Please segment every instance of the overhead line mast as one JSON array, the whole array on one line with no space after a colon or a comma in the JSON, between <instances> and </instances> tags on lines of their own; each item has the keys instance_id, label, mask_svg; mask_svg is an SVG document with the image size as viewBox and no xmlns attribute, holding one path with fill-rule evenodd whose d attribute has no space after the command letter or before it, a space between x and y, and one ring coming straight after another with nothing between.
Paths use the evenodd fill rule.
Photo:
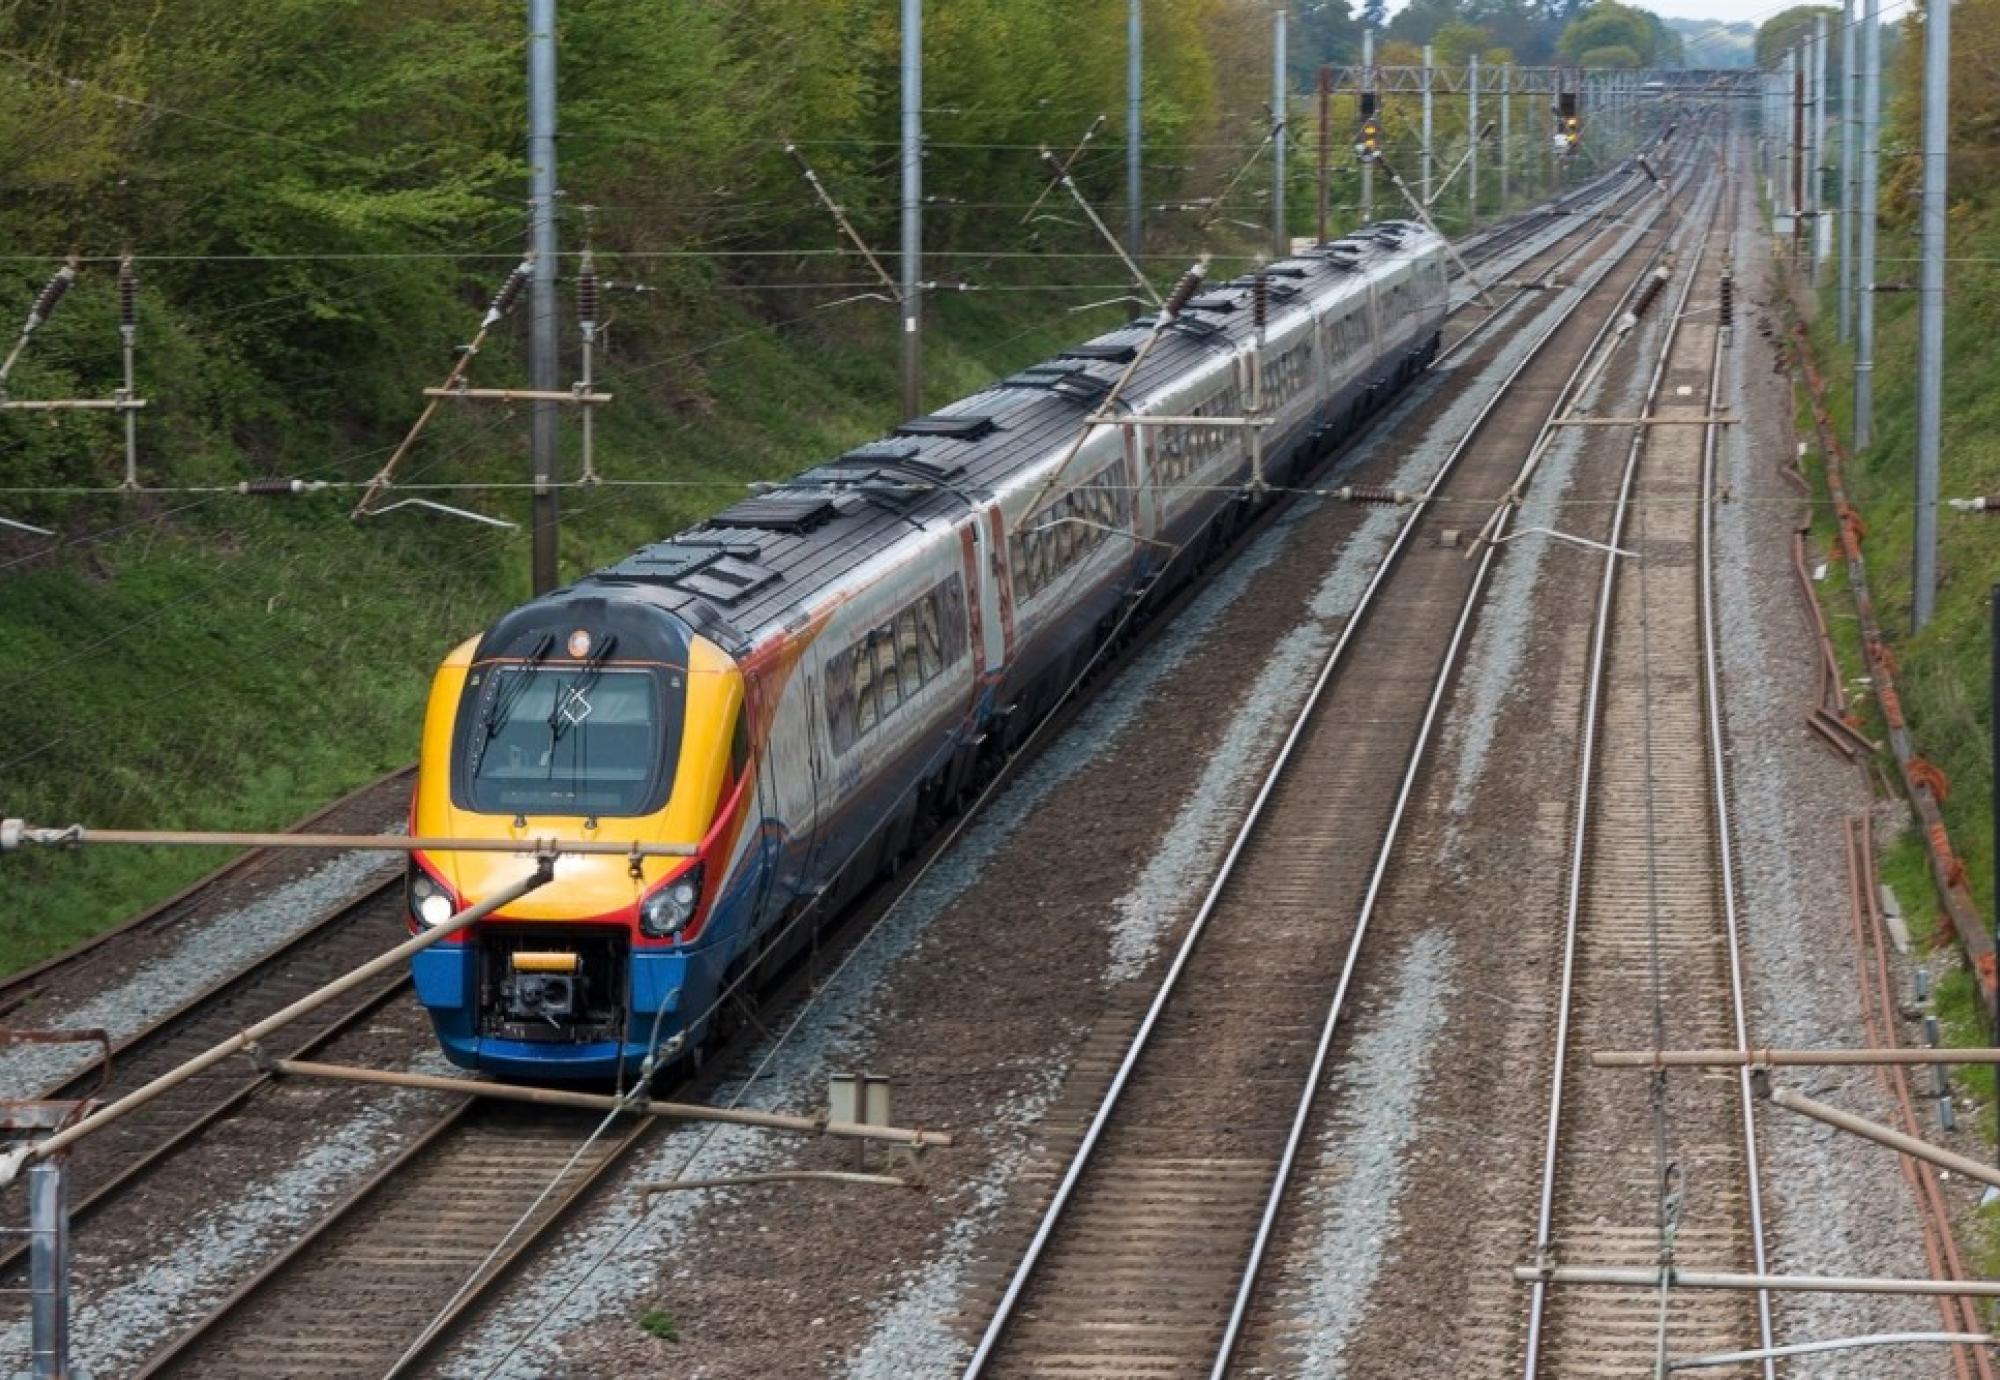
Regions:
<instances>
[{"instance_id":1,"label":"overhead line mast","mask_svg":"<svg viewBox=\"0 0 2000 1380\"><path fill-rule=\"evenodd\" d=\"M556 148L556 0L529 0L527 52L530 188L530 362L531 388L544 394L557 389L558 357L556 278L558 262ZM546 397L532 403L532 588L537 595L548 592L558 584L559 513L556 483L560 439L558 403Z\"/></svg>"}]
</instances>

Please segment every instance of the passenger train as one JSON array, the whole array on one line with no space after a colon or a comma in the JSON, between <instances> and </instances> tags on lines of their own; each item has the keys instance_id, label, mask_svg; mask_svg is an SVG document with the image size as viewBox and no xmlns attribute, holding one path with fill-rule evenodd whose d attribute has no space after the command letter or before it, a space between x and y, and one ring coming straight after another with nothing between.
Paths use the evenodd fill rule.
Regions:
<instances>
[{"instance_id":1,"label":"passenger train","mask_svg":"<svg viewBox=\"0 0 2000 1380\"><path fill-rule=\"evenodd\" d=\"M452 1061L503 1077L602 1080L698 1047L729 1022L720 993L757 982L954 811L1023 739L1135 605L1160 598L1227 542L1257 502L1245 427L1133 424L1133 416L1233 418L1243 414L1262 358L1265 476L1282 485L1349 434L1434 358L1448 299L1444 244L1429 229L1392 220L1265 267L1267 320L1260 356L1249 277L1206 288L1164 318L1143 317L740 502L692 528L511 611L446 657L430 690L410 823L414 835L491 839L553 837L694 844L694 857L562 856L549 883L413 958L415 986ZM412 855L407 890L412 930L437 923L521 877L520 854L444 851ZM1154 340L1103 423L1085 429L1149 338Z\"/></svg>"}]
</instances>

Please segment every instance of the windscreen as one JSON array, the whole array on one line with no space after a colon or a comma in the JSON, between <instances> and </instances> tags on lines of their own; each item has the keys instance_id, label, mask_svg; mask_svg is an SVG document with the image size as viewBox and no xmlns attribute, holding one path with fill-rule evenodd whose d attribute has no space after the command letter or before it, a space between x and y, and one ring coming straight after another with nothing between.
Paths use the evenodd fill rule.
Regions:
<instances>
[{"instance_id":1,"label":"windscreen","mask_svg":"<svg viewBox=\"0 0 2000 1380\"><path fill-rule=\"evenodd\" d=\"M476 671L468 684L468 714L462 714L454 783L462 803L481 813L626 816L653 813L665 805L677 755L684 690L683 673L672 669L570 666L499 665Z\"/></svg>"}]
</instances>

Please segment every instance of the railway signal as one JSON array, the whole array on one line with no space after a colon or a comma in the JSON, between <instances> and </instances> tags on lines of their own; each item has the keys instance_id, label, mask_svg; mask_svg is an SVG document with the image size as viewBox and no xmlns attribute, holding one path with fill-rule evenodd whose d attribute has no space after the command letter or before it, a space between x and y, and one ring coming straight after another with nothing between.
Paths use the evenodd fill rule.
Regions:
<instances>
[{"instance_id":1,"label":"railway signal","mask_svg":"<svg viewBox=\"0 0 2000 1380\"><path fill-rule=\"evenodd\" d=\"M1556 111L1557 127L1555 142L1558 152L1565 155L1573 154L1580 142L1581 124L1577 106L1577 95L1573 92L1564 91L1558 94Z\"/></svg>"},{"instance_id":2,"label":"railway signal","mask_svg":"<svg viewBox=\"0 0 2000 1380\"><path fill-rule=\"evenodd\" d=\"M1364 116L1355 144L1355 151L1358 157L1365 162L1373 162L1379 159L1381 134L1379 121L1371 114Z\"/></svg>"}]
</instances>

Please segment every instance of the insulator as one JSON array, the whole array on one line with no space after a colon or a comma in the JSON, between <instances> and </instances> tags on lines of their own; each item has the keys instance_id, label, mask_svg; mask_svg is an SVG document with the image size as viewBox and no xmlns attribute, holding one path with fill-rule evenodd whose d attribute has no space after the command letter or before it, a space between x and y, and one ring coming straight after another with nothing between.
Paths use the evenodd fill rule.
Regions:
<instances>
[{"instance_id":1,"label":"insulator","mask_svg":"<svg viewBox=\"0 0 2000 1380\"><path fill-rule=\"evenodd\" d=\"M482 326L489 326L505 316L517 300L528 281L532 270L532 260L524 260L510 274L492 300Z\"/></svg>"},{"instance_id":2,"label":"insulator","mask_svg":"<svg viewBox=\"0 0 2000 1380\"><path fill-rule=\"evenodd\" d=\"M1410 502L1412 496L1406 491L1388 487L1365 485L1345 485L1333 491L1334 497L1349 502L1379 504L1402 504Z\"/></svg>"},{"instance_id":3,"label":"insulator","mask_svg":"<svg viewBox=\"0 0 2000 1380\"><path fill-rule=\"evenodd\" d=\"M1666 268L1662 267L1654 270L1629 314L1634 321L1643 316L1664 288L1670 276Z\"/></svg>"},{"instance_id":4,"label":"insulator","mask_svg":"<svg viewBox=\"0 0 2000 1380\"><path fill-rule=\"evenodd\" d=\"M1164 315L1169 318L1178 315L1201 285L1206 273L1206 265L1198 263L1188 271L1176 285L1164 305Z\"/></svg>"},{"instance_id":5,"label":"insulator","mask_svg":"<svg viewBox=\"0 0 2000 1380\"><path fill-rule=\"evenodd\" d=\"M595 273L591 254L586 253L581 262L577 284L578 313L581 320L586 323L594 323L598 318L600 301L599 282Z\"/></svg>"},{"instance_id":6,"label":"insulator","mask_svg":"<svg viewBox=\"0 0 2000 1380\"><path fill-rule=\"evenodd\" d=\"M118 295L121 326L128 329L136 327L138 282L135 264L128 254L120 262L118 281Z\"/></svg>"},{"instance_id":7,"label":"insulator","mask_svg":"<svg viewBox=\"0 0 2000 1380\"><path fill-rule=\"evenodd\" d=\"M287 496L305 492L309 486L306 481L293 478L265 477L239 482L237 489L239 494L250 496Z\"/></svg>"},{"instance_id":8,"label":"insulator","mask_svg":"<svg viewBox=\"0 0 2000 1380\"><path fill-rule=\"evenodd\" d=\"M48 320L76 278L75 265L66 263L56 271L37 297L29 315L27 330L31 330Z\"/></svg>"},{"instance_id":9,"label":"insulator","mask_svg":"<svg viewBox=\"0 0 2000 1380\"><path fill-rule=\"evenodd\" d=\"M1253 322L1257 330L1261 331L1266 328L1268 320L1268 280L1262 272L1254 276L1252 290Z\"/></svg>"}]
</instances>

